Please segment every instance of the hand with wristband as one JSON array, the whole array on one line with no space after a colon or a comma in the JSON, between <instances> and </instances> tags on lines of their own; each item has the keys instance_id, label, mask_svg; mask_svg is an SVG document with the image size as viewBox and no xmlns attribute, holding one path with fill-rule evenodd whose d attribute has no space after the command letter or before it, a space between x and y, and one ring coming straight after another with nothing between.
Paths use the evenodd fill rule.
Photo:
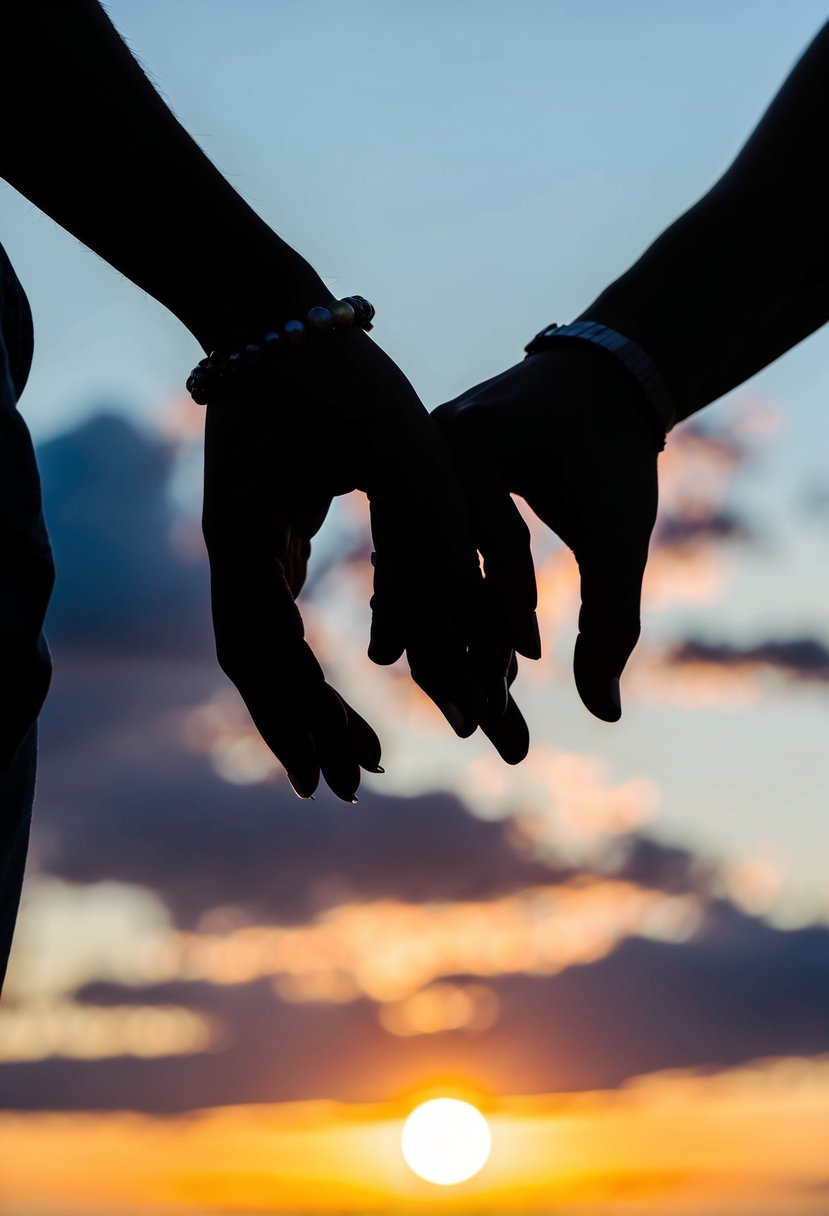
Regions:
<instances>
[{"instance_id":1,"label":"hand with wristband","mask_svg":"<svg viewBox=\"0 0 829 1216\"><path fill-rule=\"evenodd\" d=\"M582 604L574 660L575 683L588 710L609 722L621 716L619 679L638 638L640 593L657 503L657 458L670 428L748 378L829 320L829 26L824 27L806 50L730 169L699 202L662 234L629 271L604 291L570 326L548 326L529 343L525 360L440 407L434 415L448 437L469 504L475 541L484 558L490 598L499 609L501 649L511 643L511 618L536 606L528 531L509 495L516 492L573 549L581 574Z\"/></svg>"},{"instance_id":2,"label":"hand with wristband","mask_svg":"<svg viewBox=\"0 0 829 1216\"><path fill-rule=\"evenodd\" d=\"M639 636L639 603L649 538L656 517L658 440L635 379L609 356L587 342L561 340L441 407L433 414L447 433L469 504L475 538L483 557L487 588L501 624L501 648L507 648L513 641L512 620L535 609L536 591L528 529L509 493L521 495L541 520L565 541L577 557L581 575L582 603L574 662L575 681L585 706L599 718L614 722L621 714L619 678Z\"/></svg>"}]
</instances>

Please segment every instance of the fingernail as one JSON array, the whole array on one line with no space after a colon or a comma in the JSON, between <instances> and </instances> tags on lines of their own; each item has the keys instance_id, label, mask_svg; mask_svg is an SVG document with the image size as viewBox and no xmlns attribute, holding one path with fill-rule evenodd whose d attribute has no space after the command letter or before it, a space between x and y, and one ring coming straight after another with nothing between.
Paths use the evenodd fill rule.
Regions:
<instances>
[{"instance_id":1,"label":"fingernail","mask_svg":"<svg viewBox=\"0 0 829 1216\"><path fill-rule=\"evenodd\" d=\"M611 679L609 686L609 695L611 701L621 715L622 709L620 687L620 680L617 676Z\"/></svg>"},{"instance_id":2,"label":"fingernail","mask_svg":"<svg viewBox=\"0 0 829 1216\"><path fill-rule=\"evenodd\" d=\"M385 770L382 766L378 766L375 768L368 768L365 770L374 774L384 774Z\"/></svg>"},{"instance_id":3,"label":"fingernail","mask_svg":"<svg viewBox=\"0 0 829 1216\"><path fill-rule=\"evenodd\" d=\"M355 805L359 803L359 800L355 793L350 799L347 800L349 801L351 805Z\"/></svg>"},{"instance_id":4,"label":"fingernail","mask_svg":"<svg viewBox=\"0 0 829 1216\"><path fill-rule=\"evenodd\" d=\"M467 720L459 707L453 703L449 702L439 705L439 707L454 731L461 737L464 738L474 733L475 726L470 726Z\"/></svg>"},{"instance_id":5,"label":"fingernail","mask_svg":"<svg viewBox=\"0 0 829 1216\"><path fill-rule=\"evenodd\" d=\"M299 778L287 771L288 779L294 791L299 798L304 800L313 799L313 792L308 789Z\"/></svg>"}]
</instances>

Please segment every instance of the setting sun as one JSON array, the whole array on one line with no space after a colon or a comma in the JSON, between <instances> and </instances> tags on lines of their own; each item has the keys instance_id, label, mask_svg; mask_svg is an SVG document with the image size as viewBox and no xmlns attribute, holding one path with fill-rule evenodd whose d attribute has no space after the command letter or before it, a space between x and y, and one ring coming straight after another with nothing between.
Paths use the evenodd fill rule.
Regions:
<instances>
[{"instance_id":1,"label":"setting sun","mask_svg":"<svg viewBox=\"0 0 829 1216\"><path fill-rule=\"evenodd\" d=\"M468 1180L481 1170L489 1158L492 1140L489 1127L483 1115L471 1104L455 1099L433 1099L420 1105L411 1113L404 1124L401 1143L404 1158L413 1172L426 1181L441 1185L452 1185Z\"/></svg>"}]
</instances>

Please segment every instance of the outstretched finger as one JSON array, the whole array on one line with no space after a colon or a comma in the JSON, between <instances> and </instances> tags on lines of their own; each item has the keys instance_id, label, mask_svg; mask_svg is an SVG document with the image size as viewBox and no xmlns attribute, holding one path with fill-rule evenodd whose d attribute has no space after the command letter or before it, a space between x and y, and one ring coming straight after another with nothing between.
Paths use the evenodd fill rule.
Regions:
<instances>
[{"instance_id":1,"label":"outstretched finger","mask_svg":"<svg viewBox=\"0 0 829 1216\"><path fill-rule=\"evenodd\" d=\"M307 642L284 564L293 533L289 525L278 521L273 507L240 492L237 483L224 483L225 494L216 495L220 482L215 467L205 503L204 530L210 564L213 620L218 662L238 690L262 739L284 766L299 797L312 797L322 771L335 793L351 802L359 782L359 765L352 755L347 712L326 684L322 670ZM221 512L215 513L215 503L221 503Z\"/></svg>"},{"instance_id":2,"label":"outstretched finger","mask_svg":"<svg viewBox=\"0 0 829 1216\"><path fill-rule=\"evenodd\" d=\"M579 631L574 652L574 673L577 689L584 704L596 717L609 722L618 721L622 713L620 683L621 675L640 635L640 606L642 585L648 551L649 529L621 533L609 527L605 535L585 543L575 551L580 570L582 603L579 618Z\"/></svg>"},{"instance_id":3,"label":"outstretched finger","mask_svg":"<svg viewBox=\"0 0 829 1216\"><path fill-rule=\"evenodd\" d=\"M529 729L521 712L511 695L508 695L506 710L496 715L487 710L481 717L481 728L506 763L513 765L520 763L528 754L530 743Z\"/></svg>"},{"instance_id":4,"label":"outstretched finger","mask_svg":"<svg viewBox=\"0 0 829 1216\"><path fill-rule=\"evenodd\" d=\"M460 483L465 495L475 542L483 558L485 574L490 593L490 603L504 624L510 647L526 657L536 659L541 658L541 643L536 616L537 590L531 551L529 530L510 494L492 442L485 433L486 420L477 419L470 406L451 413L435 412L434 416L446 429Z\"/></svg>"},{"instance_id":5,"label":"outstretched finger","mask_svg":"<svg viewBox=\"0 0 829 1216\"><path fill-rule=\"evenodd\" d=\"M407 630L406 620L407 612L404 602L404 589L399 586L400 580L393 577L394 565L393 561L380 561L375 550L371 556L373 571L373 592L370 602L371 620L368 656L373 663L383 666L388 666L398 661L405 651Z\"/></svg>"},{"instance_id":6,"label":"outstretched finger","mask_svg":"<svg viewBox=\"0 0 829 1216\"><path fill-rule=\"evenodd\" d=\"M471 543L467 553L462 553L450 493L440 483L441 475L449 476L448 466L435 468L428 446L423 455L423 470L418 476L434 475L432 487L402 493L407 482L401 478L391 480L389 467L378 471L370 489L372 533L376 550L371 641L368 656L377 663L393 663L405 649L413 679L439 708L460 738L470 736L478 725L481 706L467 655L468 640L475 626L481 582ZM441 518L441 507L445 504L450 518Z\"/></svg>"}]
</instances>

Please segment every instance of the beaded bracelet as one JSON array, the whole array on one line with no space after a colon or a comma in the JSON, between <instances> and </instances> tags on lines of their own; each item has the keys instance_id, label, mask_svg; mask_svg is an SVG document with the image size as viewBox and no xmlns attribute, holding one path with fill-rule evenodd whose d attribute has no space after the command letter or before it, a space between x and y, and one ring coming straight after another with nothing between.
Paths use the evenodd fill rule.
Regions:
<instances>
[{"instance_id":1,"label":"beaded bracelet","mask_svg":"<svg viewBox=\"0 0 829 1216\"><path fill-rule=\"evenodd\" d=\"M334 302L329 306L319 306L311 308L303 321L291 320L265 334L260 342L253 342L236 351L230 352L213 351L194 368L186 382L187 390L197 404L205 405L214 391L229 384L245 371L262 366L279 355L285 348L301 345L310 336L341 329L358 327L366 331L371 330L375 309L369 301L360 296L350 296Z\"/></svg>"}]
</instances>

